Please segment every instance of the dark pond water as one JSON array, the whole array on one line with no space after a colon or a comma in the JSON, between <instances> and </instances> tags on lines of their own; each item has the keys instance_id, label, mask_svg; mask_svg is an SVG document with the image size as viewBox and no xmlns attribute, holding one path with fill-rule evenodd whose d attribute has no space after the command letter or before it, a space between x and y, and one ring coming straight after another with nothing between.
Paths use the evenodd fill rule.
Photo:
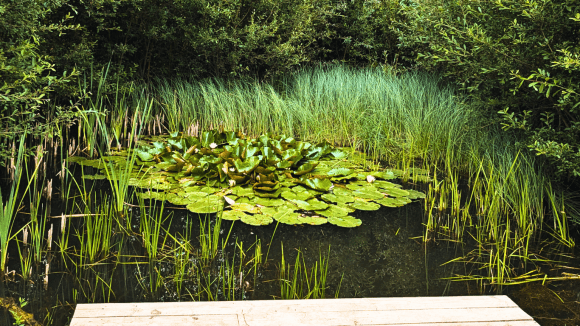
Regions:
<instances>
[{"instance_id":1,"label":"dark pond water","mask_svg":"<svg viewBox=\"0 0 580 326\"><path fill-rule=\"evenodd\" d=\"M237 300L272 299L280 298L280 265L283 245L285 262L292 264L299 249L307 267L312 268L322 255L328 258L327 297L334 297L338 290L338 297L389 297L496 294L497 288L478 282L455 282L444 279L456 275L478 274L477 266L461 263L445 263L457 257L463 256L474 247L447 241L432 241L426 244L422 242L424 208L421 200L400 208L383 208L374 212L356 212L352 214L364 222L360 227L349 229L328 224L320 226L289 226L285 224L256 227L237 222L222 221L221 239L225 239L231 229L226 248L201 271L210 274L226 261L240 262L239 250L241 246L247 256L241 260L243 268L236 267L235 284L239 282L238 270L242 273L242 280L232 296ZM116 231L110 256L100 261L79 268L78 251L70 251L64 259L57 246L61 218L49 219L46 230L52 225L55 230L51 249L42 254L42 262L33 266L31 280L24 283L19 276L22 272L18 260L11 258L9 268L18 274L1 286L3 297L24 298L28 303L24 310L33 312L37 320L46 325L66 325L72 316L76 303L96 302L172 301L193 299L186 294L199 292L201 285L199 280L191 279L185 280L178 295L174 282L175 260L168 259L150 265L138 233L140 207L131 207L135 234L128 236ZM580 324L580 279L561 282L546 282L544 286L539 282L517 286L504 287L501 293L508 295L542 325ZM172 235L191 233L187 237L195 249L199 248L199 216L182 209L166 209L164 213L172 218L163 224ZM558 256L561 262L537 267L559 276L562 271L579 273L580 269L572 269L579 265L572 252L570 258ZM254 277L250 264L256 240L261 241L263 257L268 251L268 261L261 264ZM94 189L102 194L110 193L107 181L94 181ZM13 320L4 310L0 316L0 325L11 325ZM51 216L62 214L62 205L52 204ZM173 240L169 239L164 250L165 257L171 256ZM213 283L217 299L224 300L226 295ZM71 218L71 228L82 226L81 218ZM46 265L50 260L48 286L44 285ZM80 246L75 236L71 233L69 246ZM16 246L11 245L10 257L18 257ZM15 230L26 221L24 217L15 224ZM538 249L548 256L547 249Z\"/></svg>"}]
</instances>

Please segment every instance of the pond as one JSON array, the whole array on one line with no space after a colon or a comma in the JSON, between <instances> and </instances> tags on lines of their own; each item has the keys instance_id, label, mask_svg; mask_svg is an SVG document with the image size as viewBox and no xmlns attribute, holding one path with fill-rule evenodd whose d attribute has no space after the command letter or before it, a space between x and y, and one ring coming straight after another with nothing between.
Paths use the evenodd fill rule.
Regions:
<instances>
[{"instance_id":1,"label":"pond","mask_svg":"<svg viewBox=\"0 0 580 326\"><path fill-rule=\"evenodd\" d=\"M29 304L24 309L34 313L37 319L47 325L67 325L74 312L75 303L94 302L118 302L220 300L232 299L239 300L280 299L282 294L281 277L292 283L296 255L300 252L298 287L292 289L304 298L310 291L304 284L304 272L311 273L314 267L325 263L325 297L380 297L495 294L498 288L476 282L454 282L444 278L472 273L474 267L463 263L447 263L452 259L462 256L473 248L468 245L458 245L450 241L422 242L425 209L421 200L399 208L384 207L374 212L356 212L352 214L363 221L361 226L354 228L343 228L328 224L320 226L297 226L274 223L266 226L252 226L240 222L222 221L218 234L220 241L227 239L226 247L219 247L214 257L201 264L200 222L205 223L210 216L192 213L179 207L163 209L163 216L170 216L170 220L165 220L160 231L161 239L167 239L166 244L160 244L155 262L151 263L139 232L143 210L156 203L152 199L144 208L136 204L129 209L133 225L133 233L122 233L117 226L113 226L112 249L108 255L98 256L92 261L82 261L80 257L85 254L71 247L82 247L74 235L75 231L70 233L70 249L63 255L58 245L62 218L51 218L45 227L54 229L53 243L49 251L45 244L41 262L33 265L30 281L24 282L17 276L2 289L9 297L22 298ZM580 293L580 281L553 282L550 286L530 285L504 287L503 291L519 304L541 324L552 325L578 320L578 299L573 297ZM190 240L189 254L176 249L175 240L163 234L183 235L183 240ZM80 217L70 217L68 221L69 228L80 230L87 227ZM93 181L92 189L100 189L101 194L110 193L107 180ZM257 244L261 247L262 262L253 270ZM16 260L11 260L10 269L21 275L22 271ZM176 280L180 263L183 270L182 282L178 287ZM63 206L53 205L52 216L59 216ZM13 322L5 311L2 316L3 324L9 325ZM46 288L44 275L48 261L50 266ZM283 259L287 266L285 276L280 274ZM556 292L568 304L563 304L555 297ZM215 225L215 214L212 215L210 232ZM179 255L188 255L186 260L175 259ZM18 251L12 250L10 254L18 257Z\"/></svg>"},{"instance_id":2,"label":"pond","mask_svg":"<svg viewBox=\"0 0 580 326\"><path fill-rule=\"evenodd\" d=\"M418 172L420 182L402 182L396 169L372 174L352 165L342 166L340 174L335 171L336 159L345 157L324 144L318 144L310 150L320 162L303 164L295 169L311 177L277 176L262 169L249 197L240 189L231 194L218 190L233 186L223 179L212 192L222 197L226 195L245 204L242 211L251 212L257 207L266 213L270 200L253 200L253 194L276 195L284 205L298 205L300 213L294 219L284 219L274 213L257 227L254 219L225 220L212 213L200 213L182 201L190 196L174 191L172 199L142 190L152 184L127 187L127 195L121 203L115 201L120 186L95 173L111 174L97 161L86 164L71 164L65 176L45 172L60 166L55 162L37 173L26 175L31 187L13 227L17 236L9 248L8 272L0 288L4 306L13 312L18 305L44 325L68 325L78 303L165 301L297 299L332 298L477 295L502 293L508 295L541 324L550 325L578 323L580 319L580 280L577 275L580 265L572 249L540 237L529 248L534 260L524 261L501 272L511 276L513 285L500 287L496 278L487 277L499 264L486 264L484 259L495 259L494 249L478 244L470 229L466 229L464 240L458 241L446 236L445 226L433 231L436 235L425 232L429 220L423 193L430 193L432 179ZM143 174L140 167L133 177L156 178L156 190L176 190L167 180L186 186L193 182L190 174L184 175L161 169L155 174ZM332 206L339 194L343 199L356 194L358 206L348 212L350 221L359 221L355 224L333 221L323 205ZM11 314L4 309L0 317L3 324L9 325L15 322ZM257 168L234 162L230 171ZM502 262L517 258L517 251L506 252ZM204 187L191 190L198 196L206 196ZM209 173L219 174L219 166L212 163ZM114 156L114 164L121 165L127 161ZM335 197L323 197L333 186ZM449 218L445 210L439 210L439 218ZM373 200L384 204L375 206L366 207ZM202 179L208 172L200 171L196 172ZM351 209L347 204L334 209ZM274 162L277 158L273 153L268 160ZM172 168L175 162L160 166ZM53 189L42 194L48 185ZM398 197L402 202L392 205ZM326 202L315 200L322 196ZM325 160L324 155L335 156Z\"/></svg>"}]
</instances>

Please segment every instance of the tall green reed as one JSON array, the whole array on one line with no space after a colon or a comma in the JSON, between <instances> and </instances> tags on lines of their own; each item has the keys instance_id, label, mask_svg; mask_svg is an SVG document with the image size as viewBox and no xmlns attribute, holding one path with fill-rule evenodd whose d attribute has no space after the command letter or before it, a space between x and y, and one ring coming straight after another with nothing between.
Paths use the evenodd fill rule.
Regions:
<instances>
[{"instance_id":1,"label":"tall green reed","mask_svg":"<svg viewBox=\"0 0 580 326\"><path fill-rule=\"evenodd\" d=\"M15 171L14 176L8 197L5 201L0 192L0 273L0 278L3 280L6 274L7 263L8 259L8 248L9 242L13 240L21 230L12 234L12 229L13 223L19 204L17 204L18 200L18 194L20 185L23 166L22 166L24 150L25 133L20 138L20 142L17 154L16 163L14 166Z\"/></svg>"}]
</instances>

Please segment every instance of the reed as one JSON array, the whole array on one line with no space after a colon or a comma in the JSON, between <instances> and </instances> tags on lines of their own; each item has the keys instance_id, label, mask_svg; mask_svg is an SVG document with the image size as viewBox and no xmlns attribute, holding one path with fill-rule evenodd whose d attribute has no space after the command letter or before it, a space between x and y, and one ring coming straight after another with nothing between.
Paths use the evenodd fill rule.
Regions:
<instances>
[{"instance_id":1,"label":"reed","mask_svg":"<svg viewBox=\"0 0 580 326\"><path fill-rule=\"evenodd\" d=\"M23 156L24 154L24 146L25 134L23 134L20 139L20 144L18 149L16 162L14 165L14 176L10 191L8 198L4 200L0 192L0 274L0 279L3 280L5 276L8 258L8 248L9 244L17 235L20 231L13 233L12 232L13 221L17 211L18 205L18 195L21 180Z\"/></svg>"},{"instance_id":2,"label":"reed","mask_svg":"<svg viewBox=\"0 0 580 326\"><path fill-rule=\"evenodd\" d=\"M281 260L279 268L280 274L280 297L283 299L314 299L325 298L326 284L326 280L328 272L328 256L323 256L321 252L319 255L319 260L309 269L300 250L297 250L296 258L294 265L286 264L283 247L282 248ZM330 248L328 254L330 253Z\"/></svg>"}]
</instances>

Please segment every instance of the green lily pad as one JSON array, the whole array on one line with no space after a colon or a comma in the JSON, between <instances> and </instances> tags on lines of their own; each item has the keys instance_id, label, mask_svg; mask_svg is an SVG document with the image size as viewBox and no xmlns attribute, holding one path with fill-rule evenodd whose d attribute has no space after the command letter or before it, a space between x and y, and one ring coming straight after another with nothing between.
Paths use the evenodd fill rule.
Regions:
<instances>
[{"instance_id":1,"label":"green lily pad","mask_svg":"<svg viewBox=\"0 0 580 326\"><path fill-rule=\"evenodd\" d=\"M385 197L385 198L379 200L375 200L375 202L387 207L400 207L404 205L401 201L396 198Z\"/></svg>"},{"instance_id":2,"label":"green lily pad","mask_svg":"<svg viewBox=\"0 0 580 326\"><path fill-rule=\"evenodd\" d=\"M408 189L409 195L407 196L406 197L410 199L419 199L426 198L426 195L422 192L414 190L412 190Z\"/></svg>"},{"instance_id":3,"label":"green lily pad","mask_svg":"<svg viewBox=\"0 0 580 326\"><path fill-rule=\"evenodd\" d=\"M323 210L317 210L316 213L323 216L328 217L342 217L347 216L350 212L346 209L342 207L334 205L329 205L327 209Z\"/></svg>"},{"instance_id":4,"label":"green lily pad","mask_svg":"<svg viewBox=\"0 0 580 326\"><path fill-rule=\"evenodd\" d=\"M353 191L352 195L360 198L376 200L384 198L385 196L377 190L373 189L366 189L362 189Z\"/></svg>"},{"instance_id":5,"label":"green lily pad","mask_svg":"<svg viewBox=\"0 0 580 326\"><path fill-rule=\"evenodd\" d=\"M275 198L266 198L256 197L255 202L256 204L264 206L279 206L284 205L285 201L286 200Z\"/></svg>"},{"instance_id":6,"label":"green lily pad","mask_svg":"<svg viewBox=\"0 0 580 326\"><path fill-rule=\"evenodd\" d=\"M260 207L260 210L262 214L270 216L273 216L278 212L276 207L270 207L264 206L266 207Z\"/></svg>"},{"instance_id":7,"label":"green lily pad","mask_svg":"<svg viewBox=\"0 0 580 326\"><path fill-rule=\"evenodd\" d=\"M236 187L231 188L232 193L240 197L254 197L255 195L253 189L250 187L234 186Z\"/></svg>"},{"instance_id":8,"label":"green lily pad","mask_svg":"<svg viewBox=\"0 0 580 326\"><path fill-rule=\"evenodd\" d=\"M373 185L378 188L390 189L397 188L397 189L402 187L401 185L386 181L382 180L375 180L377 181L373 182Z\"/></svg>"},{"instance_id":9,"label":"green lily pad","mask_svg":"<svg viewBox=\"0 0 580 326\"><path fill-rule=\"evenodd\" d=\"M166 196L166 193L162 192L153 192L147 191L149 192L137 193L139 194L137 195L143 199L164 200Z\"/></svg>"},{"instance_id":10,"label":"green lily pad","mask_svg":"<svg viewBox=\"0 0 580 326\"><path fill-rule=\"evenodd\" d=\"M330 202L337 203L349 203L354 201L355 200L353 196L347 195L327 194L323 194L321 197L325 200Z\"/></svg>"},{"instance_id":11,"label":"green lily pad","mask_svg":"<svg viewBox=\"0 0 580 326\"><path fill-rule=\"evenodd\" d=\"M186 197L190 198L195 201L208 196L209 194L206 192L196 191L192 191L194 192L184 192L183 196Z\"/></svg>"},{"instance_id":12,"label":"green lily pad","mask_svg":"<svg viewBox=\"0 0 580 326\"><path fill-rule=\"evenodd\" d=\"M175 205L187 205L192 202L192 199L175 195L176 196L168 196L166 199L166 200Z\"/></svg>"},{"instance_id":13,"label":"green lily pad","mask_svg":"<svg viewBox=\"0 0 580 326\"><path fill-rule=\"evenodd\" d=\"M221 197L212 195L194 202L187 205L186 208L192 212L201 214L204 213L216 213L223 209L224 203L223 199Z\"/></svg>"},{"instance_id":14,"label":"green lily pad","mask_svg":"<svg viewBox=\"0 0 580 326\"><path fill-rule=\"evenodd\" d=\"M409 191L401 189L393 188L391 189L387 189L384 191L388 196L395 197L403 197L408 196L410 195Z\"/></svg>"},{"instance_id":15,"label":"green lily pad","mask_svg":"<svg viewBox=\"0 0 580 326\"><path fill-rule=\"evenodd\" d=\"M287 200L300 200L304 201L312 198L315 196L308 192L304 191L304 192L285 191L281 193L282 197Z\"/></svg>"},{"instance_id":16,"label":"green lily pad","mask_svg":"<svg viewBox=\"0 0 580 326\"><path fill-rule=\"evenodd\" d=\"M247 224L256 226L267 225L272 223L273 221L273 217L262 214L258 214L250 215L245 214L247 215L241 217L241 221Z\"/></svg>"},{"instance_id":17,"label":"green lily pad","mask_svg":"<svg viewBox=\"0 0 580 326\"><path fill-rule=\"evenodd\" d=\"M344 217L329 217L327 222L341 227L346 227L350 228L360 226L363 222L359 219L355 218L351 216L348 216Z\"/></svg>"},{"instance_id":18,"label":"green lily pad","mask_svg":"<svg viewBox=\"0 0 580 326\"><path fill-rule=\"evenodd\" d=\"M328 208L328 204L325 203L316 199L311 199L307 201L297 200L293 200L291 201L295 204L301 209L310 211L321 210Z\"/></svg>"},{"instance_id":19,"label":"green lily pad","mask_svg":"<svg viewBox=\"0 0 580 326\"><path fill-rule=\"evenodd\" d=\"M332 186L332 182L328 179L312 178L313 179L302 178L299 182L303 184L312 189L325 192L329 191Z\"/></svg>"},{"instance_id":20,"label":"green lily pad","mask_svg":"<svg viewBox=\"0 0 580 326\"><path fill-rule=\"evenodd\" d=\"M299 213L295 213L294 210L285 206L282 206L277 209L276 215L275 213L272 217L277 221L284 224L294 225L302 223L298 220L300 216L300 214Z\"/></svg>"},{"instance_id":21,"label":"green lily pad","mask_svg":"<svg viewBox=\"0 0 580 326\"><path fill-rule=\"evenodd\" d=\"M316 216L306 216L302 217L302 216L296 219L300 222L300 224L319 225L325 224L328 222L326 218L324 218Z\"/></svg>"},{"instance_id":22,"label":"green lily pad","mask_svg":"<svg viewBox=\"0 0 580 326\"><path fill-rule=\"evenodd\" d=\"M349 204L349 206L353 208L358 210L371 211L378 210L381 206L378 204L373 202L367 201L365 201L361 199L355 199L355 201L354 202Z\"/></svg>"},{"instance_id":23,"label":"green lily pad","mask_svg":"<svg viewBox=\"0 0 580 326\"><path fill-rule=\"evenodd\" d=\"M329 171L328 171L327 175L333 177L338 177L347 176L353 173L354 172L352 169L346 168L336 168Z\"/></svg>"},{"instance_id":24,"label":"green lily pad","mask_svg":"<svg viewBox=\"0 0 580 326\"><path fill-rule=\"evenodd\" d=\"M334 187L332 191L334 195L352 196L353 192L352 190L340 187Z\"/></svg>"},{"instance_id":25,"label":"green lily pad","mask_svg":"<svg viewBox=\"0 0 580 326\"><path fill-rule=\"evenodd\" d=\"M246 212L251 213L259 213L259 208L249 203L236 203L230 206L230 208L234 210Z\"/></svg>"}]
</instances>

